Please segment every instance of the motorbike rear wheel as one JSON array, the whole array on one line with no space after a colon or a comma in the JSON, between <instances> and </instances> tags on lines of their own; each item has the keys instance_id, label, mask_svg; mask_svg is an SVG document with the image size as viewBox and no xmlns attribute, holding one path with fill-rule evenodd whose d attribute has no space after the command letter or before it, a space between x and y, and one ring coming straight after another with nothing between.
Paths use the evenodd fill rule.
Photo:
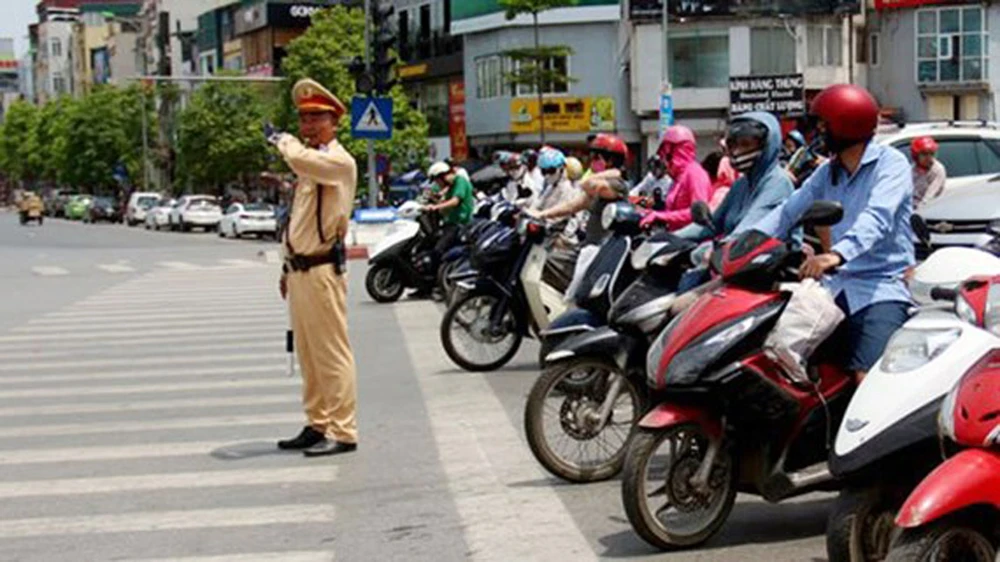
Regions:
<instances>
[{"instance_id":1,"label":"motorbike rear wheel","mask_svg":"<svg viewBox=\"0 0 1000 562\"><path fill-rule=\"evenodd\" d=\"M948 562L960 560L964 562L990 562L996 560L997 552L991 540L978 529L959 518L951 518L937 521L922 527L903 530L893 543L885 562Z\"/></svg>"},{"instance_id":2,"label":"motorbike rear wheel","mask_svg":"<svg viewBox=\"0 0 1000 562\"><path fill-rule=\"evenodd\" d=\"M622 498L627 517L636 533L648 543L663 550L671 550L696 546L714 536L725 522L734 505L736 493L736 463L724 444L719 451L708 480L709 494L696 490L690 481L705 455L708 445L708 437L696 423L686 423L665 429L637 428L630 442L623 471ZM665 458L656 454L663 444L670 445ZM656 497L665 498L663 504L657 507L651 505Z\"/></svg>"},{"instance_id":3,"label":"motorbike rear wheel","mask_svg":"<svg viewBox=\"0 0 1000 562\"><path fill-rule=\"evenodd\" d=\"M518 351L523 339L512 310L507 306L497 327L490 326L495 307L501 304L501 296L489 291L474 290L457 297L449 306L440 324L440 338L446 354L456 365L468 371L479 372L496 370L508 363ZM473 351L473 347L483 352L482 357L471 357ZM472 341L462 341L466 338Z\"/></svg>"},{"instance_id":4,"label":"motorbike rear wheel","mask_svg":"<svg viewBox=\"0 0 1000 562\"><path fill-rule=\"evenodd\" d=\"M398 300L406 289L398 271L391 264L383 263L374 266L369 269L366 275L365 287L368 293L376 302L383 303L389 303Z\"/></svg>"},{"instance_id":5,"label":"motorbike rear wheel","mask_svg":"<svg viewBox=\"0 0 1000 562\"><path fill-rule=\"evenodd\" d=\"M528 444L535 458L552 474L567 481L580 483L601 481L612 477L621 471L634 425L645 410L646 401L638 386L612 363L598 358L583 357L569 361L559 362L549 367L536 381L532 388L525 406L524 421ZM570 378L578 378L582 374L591 383L585 388L566 384ZM606 423L601 423L599 412L609 398L612 409ZM614 397L608 396L613 380L621 380L621 386ZM570 458L574 450L580 455L576 458Z\"/></svg>"},{"instance_id":6,"label":"motorbike rear wheel","mask_svg":"<svg viewBox=\"0 0 1000 562\"><path fill-rule=\"evenodd\" d=\"M829 516L826 533L826 545L829 562L864 562L884 560L895 535L895 516L910 487L902 487L898 490L889 489L889 485L884 483L861 487L850 487L842 489Z\"/></svg>"}]
</instances>

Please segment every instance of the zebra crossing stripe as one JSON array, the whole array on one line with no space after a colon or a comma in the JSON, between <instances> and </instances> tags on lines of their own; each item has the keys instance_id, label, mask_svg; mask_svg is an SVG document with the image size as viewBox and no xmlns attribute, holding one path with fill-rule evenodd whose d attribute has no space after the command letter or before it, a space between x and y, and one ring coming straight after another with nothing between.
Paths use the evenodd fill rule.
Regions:
<instances>
[{"instance_id":1,"label":"zebra crossing stripe","mask_svg":"<svg viewBox=\"0 0 1000 562\"><path fill-rule=\"evenodd\" d=\"M334 506L309 504L304 505L271 505L255 507L206 509L56 517L45 517L18 519L0 519L0 538L22 538L55 535L67 535L198 529L263 526L281 524L334 523Z\"/></svg>"},{"instance_id":2,"label":"zebra crossing stripe","mask_svg":"<svg viewBox=\"0 0 1000 562\"><path fill-rule=\"evenodd\" d=\"M123 402L102 402L88 403L74 402L69 404L39 405L7 407L0 407L0 418L5 417L29 416L36 417L50 415L133 412L144 412L164 410L176 410L190 408L214 408L232 406L291 405L296 399L285 394L279 395L243 396L231 397L153 400L138 402L133 401Z\"/></svg>"},{"instance_id":3,"label":"zebra crossing stripe","mask_svg":"<svg viewBox=\"0 0 1000 562\"><path fill-rule=\"evenodd\" d=\"M214 451L230 446L232 442L214 441L200 441L198 442L160 442L121 446L49 448L35 449L0 450L0 465L8 465L64 463L69 459L78 462L109 460L148 459L194 456L208 456Z\"/></svg>"},{"instance_id":4,"label":"zebra crossing stripe","mask_svg":"<svg viewBox=\"0 0 1000 562\"><path fill-rule=\"evenodd\" d=\"M36 266L31 268L33 273L39 276L64 276L69 274L68 270L64 268L56 266Z\"/></svg>"},{"instance_id":5,"label":"zebra crossing stripe","mask_svg":"<svg viewBox=\"0 0 1000 562\"><path fill-rule=\"evenodd\" d=\"M0 364L0 372L17 372L58 369L77 370L99 367L125 367L148 366L215 363L224 362L254 361L286 358L286 354L277 352L267 353L249 353L225 355L158 357L146 357L82 360L55 361L45 362L34 362L26 364L14 364L8 363Z\"/></svg>"},{"instance_id":6,"label":"zebra crossing stripe","mask_svg":"<svg viewBox=\"0 0 1000 562\"><path fill-rule=\"evenodd\" d=\"M122 264L99 264L97 268L109 273L114 273L118 274L125 273L131 273L137 270L133 267Z\"/></svg>"},{"instance_id":7,"label":"zebra crossing stripe","mask_svg":"<svg viewBox=\"0 0 1000 562\"><path fill-rule=\"evenodd\" d=\"M283 414L265 414L238 416L222 416L159 420L134 420L122 422L107 422L42 425L0 428L0 438L78 435L109 433L128 433L180 429L288 424L302 422L302 413L285 413Z\"/></svg>"},{"instance_id":8,"label":"zebra crossing stripe","mask_svg":"<svg viewBox=\"0 0 1000 562\"><path fill-rule=\"evenodd\" d=\"M203 269L202 267L191 263L178 261L163 261L156 264L156 265L167 269L181 271L194 271Z\"/></svg>"},{"instance_id":9,"label":"zebra crossing stripe","mask_svg":"<svg viewBox=\"0 0 1000 562\"><path fill-rule=\"evenodd\" d=\"M171 382L148 384L104 386L98 385L66 386L57 384L50 387L23 389L8 389L0 390L0 399L43 398L82 396L93 396L191 391L248 389L253 388L279 388L297 385L298 381L285 377L277 378L189 382L185 383ZM1 434L10 428L0 428Z\"/></svg>"},{"instance_id":10,"label":"zebra crossing stripe","mask_svg":"<svg viewBox=\"0 0 1000 562\"><path fill-rule=\"evenodd\" d=\"M230 554L214 556L204 556L184 557L129 559L123 560L119 562L333 562L335 558L333 552L323 551L291 551L287 552L264 552L240 554Z\"/></svg>"}]
</instances>

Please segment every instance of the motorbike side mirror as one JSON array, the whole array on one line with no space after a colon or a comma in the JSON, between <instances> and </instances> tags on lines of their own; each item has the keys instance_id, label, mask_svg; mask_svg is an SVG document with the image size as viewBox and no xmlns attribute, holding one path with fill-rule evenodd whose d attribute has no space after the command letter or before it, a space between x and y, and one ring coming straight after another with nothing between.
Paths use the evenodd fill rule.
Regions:
<instances>
[{"instance_id":1,"label":"motorbike side mirror","mask_svg":"<svg viewBox=\"0 0 1000 562\"><path fill-rule=\"evenodd\" d=\"M693 222L700 225L712 229L714 232L714 226L712 220L712 214L708 204L703 201L697 201L692 204L691 210Z\"/></svg>"},{"instance_id":2,"label":"motorbike side mirror","mask_svg":"<svg viewBox=\"0 0 1000 562\"><path fill-rule=\"evenodd\" d=\"M820 200L813 203L808 210L804 213L799 221L799 224L810 224L816 226L831 226L841 221L843 217L843 209L840 203L834 201Z\"/></svg>"},{"instance_id":3,"label":"motorbike side mirror","mask_svg":"<svg viewBox=\"0 0 1000 562\"><path fill-rule=\"evenodd\" d=\"M913 214L910 221L912 230L919 241L929 249L931 246L931 233L926 223L922 217L916 214Z\"/></svg>"}]
</instances>

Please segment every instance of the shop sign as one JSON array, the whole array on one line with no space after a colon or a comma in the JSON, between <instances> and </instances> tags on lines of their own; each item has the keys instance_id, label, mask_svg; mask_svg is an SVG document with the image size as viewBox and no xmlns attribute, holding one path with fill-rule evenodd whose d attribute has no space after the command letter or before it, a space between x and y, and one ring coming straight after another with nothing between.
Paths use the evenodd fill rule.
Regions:
<instances>
[{"instance_id":1,"label":"shop sign","mask_svg":"<svg viewBox=\"0 0 1000 562\"><path fill-rule=\"evenodd\" d=\"M312 16L318 11L326 7L327 5L303 2L289 4L283 3L274 3L268 4L268 22L271 27L280 28L293 29L304 28L310 25Z\"/></svg>"},{"instance_id":2,"label":"shop sign","mask_svg":"<svg viewBox=\"0 0 1000 562\"><path fill-rule=\"evenodd\" d=\"M883 10L919 7L929 5L944 5L958 3L953 1L939 0L875 0L874 5L876 10Z\"/></svg>"},{"instance_id":3,"label":"shop sign","mask_svg":"<svg viewBox=\"0 0 1000 562\"><path fill-rule=\"evenodd\" d=\"M747 15L786 15L860 13L860 0L686 0L669 2L670 15L674 17L692 18ZM629 0L628 7L629 18L633 20L658 21L662 20L663 0Z\"/></svg>"},{"instance_id":4,"label":"shop sign","mask_svg":"<svg viewBox=\"0 0 1000 562\"><path fill-rule=\"evenodd\" d=\"M766 111L781 117L797 117L805 114L804 78L802 74L789 74L785 75L753 76L730 77L729 89L730 93L730 117L751 111Z\"/></svg>"},{"instance_id":5,"label":"shop sign","mask_svg":"<svg viewBox=\"0 0 1000 562\"><path fill-rule=\"evenodd\" d=\"M613 97L560 97L560 98L544 98L545 118L545 128L547 132L590 132L613 131L615 127L615 102ZM515 133L531 133L540 132L539 107L537 98L522 98L512 100L510 105L511 131Z\"/></svg>"},{"instance_id":6,"label":"shop sign","mask_svg":"<svg viewBox=\"0 0 1000 562\"><path fill-rule=\"evenodd\" d=\"M460 78L450 81L448 88L449 134L451 145L451 157L457 161L463 161L469 159L469 146L466 132L465 89L464 81Z\"/></svg>"},{"instance_id":7,"label":"shop sign","mask_svg":"<svg viewBox=\"0 0 1000 562\"><path fill-rule=\"evenodd\" d=\"M397 68L397 76L402 79L406 79L418 77L427 74L428 70L428 63L422 63L420 64L401 66Z\"/></svg>"}]
</instances>

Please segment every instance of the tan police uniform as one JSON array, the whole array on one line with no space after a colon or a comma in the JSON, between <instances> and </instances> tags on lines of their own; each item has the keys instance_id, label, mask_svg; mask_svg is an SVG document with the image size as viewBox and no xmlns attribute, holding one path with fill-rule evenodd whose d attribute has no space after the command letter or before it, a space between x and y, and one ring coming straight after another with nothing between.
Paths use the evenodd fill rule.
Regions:
<instances>
[{"instance_id":1,"label":"tan police uniform","mask_svg":"<svg viewBox=\"0 0 1000 562\"><path fill-rule=\"evenodd\" d=\"M303 404L309 425L337 442L350 444L357 443L355 364L347 330L346 273L341 272L343 248L356 190L356 163L352 156L335 140L320 149L309 148L292 135L282 134L276 145L288 165L298 178L285 237L287 291L295 346L303 375ZM293 89L293 98L300 111L332 111L339 116L345 112L344 106L334 95L312 80L302 80ZM340 259L339 265L330 261Z\"/></svg>"}]
</instances>

